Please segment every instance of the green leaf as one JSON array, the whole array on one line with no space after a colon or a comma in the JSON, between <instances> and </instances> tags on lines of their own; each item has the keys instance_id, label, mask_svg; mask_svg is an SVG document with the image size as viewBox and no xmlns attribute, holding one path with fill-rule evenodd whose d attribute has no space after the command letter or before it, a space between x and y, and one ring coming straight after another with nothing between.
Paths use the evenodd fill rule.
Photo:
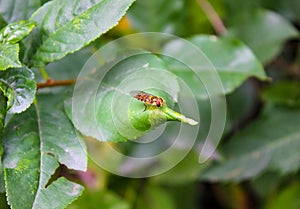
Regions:
<instances>
[{"instance_id":1,"label":"green leaf","mask_svg":"<svg viewBox=\"0 0 300 209\"><path fill-rule=\"evenodd\" d=\"M64 208L81 194L83 187L75 183L71 182L64 177L60 177L53 181L50 180L52 176L61 163L71 169L86 170L86 150L81 138L76 133L68 118L64 113L63 108L63 101L67 95L58 94L42 94L37 97L37 104L21 114L17 114L12 117L5 128L3 144L4 144L5 154L3 158L3 162L5 173L5 179L8 201L11 207L16 209L43 208Z\"/></svg>"},{"instance_id":2,"label":"green leaf","mask_svg":"<svg viewBox=\"0 0 300 209\"><path fill-rule=\"evenodd\" d=\"M260 61L258 61L249 48L242 43L236 40L224 38L218 38L214 36L198 35L188 39L192 44L203 52L211 62L211 66L207 66L207 61L203 59L203 64L199 71L201 78L205 78L211 74L213 70L211 67L214 66L222 83L225 93L229 93L233 91L243 83L248 78L253 76L262 79L267 79ZM193 91L194 95L200 97L207 97L207 95L205 87L201 88L201 80L195 76L195 74L184 65L172 59L165 59L172 72L173 72L185 81ZM189 53L181 53L187 51L184 47L172 42L164 48L167 51L172 51L176 53L176 57L190 57L192 60L196 55Z\"/></svg>"},{"instance_id":3,"label":"green leaf","mask_svg":"<svg viewBox=\"0 0 300 209\"><path fill-rule=\"evenodd\" d=\"M41 6L41 0L1 0L0 3L0 12L6 21L10 23L13 22L21 20L28 19L32 14L36 10Z\"/></svg>"},{"instance_id":4,"label":"green leaf","mask_svg":"<svg viewBox=\"0 0 300 209\"><path fill-rule=\"evenodd\" d=\"M266 109L258 120L254 122L246 128L235 135L224 147L224 161L217 164L208 169L201 177L202 179L217 180L230 180L239 181L243 179L250 178L255 176L266 170L275 171L279 171L282 175L299 170L300 164L300 156L294 154L297 153L300 145L299 137L300 131L299 133L300 110L278 108Z\"/></svg>"},{"instance_id":5,"label":"green leaf","mask_svg":"<svg viewBox=\"0 0 300 209\"><path fill-rule=\"evenodd\" d=\"M72 204L67 208L70 209L74 209L83 208L96 209L100 208L107 209L129 209L131 208L129 204L128 203L124 201L124 199L120 197L116 194L110 191L96 191L98 192L93 191L85 190L81 196Z\"/></svg>"},{"instance_id":6,"label":"green leaf","mask_svg":"<svg viewBox=\"0 0 300 209\"><path fill-rule=\"evenodd\" d=\"M19 45L17 44L6 44L0 43L0 70L5 70L9 68L17 67L21 67L22 65L19 60Z\"/></svg>"},{"instance_id":7,"label":"green leaf","mask_svg":"<svg viewBox=\"0 0 300 209\"><path fill-rule=\"evenodd\" d=\"M17 43L18 42L28 35L36 25L33 21L27 21L23 20L21 21L12 23L4 27L0 32L0 70L5 70L9 68L17 67L21 67L22 65L19 60L19 45L15 43Z\"/></svg>"},{"instance_id":8,"label":"green leaf","mask_svg":"<svg viewBox=\"0 0 300 209\"><path fill-rule=\"evenodd\" d=\"M9 113L19 113L27 109L33 101L35 96L36 88L36 84L34 79L34 75L30 69L25 67L21 68L14 68L0 73L0 89L8 99L8 103L7 108L9 109Z\"/></svg>"},{"instance_id":9,"label":"green leaf","mask_svg":"<svg viewBox=\"0 0 300 209\"><path fill-rule=\"evenodd\" d=\"M116 2L112 0L100 0L89 2L88 3L84 0L65 0L67 1L54 0L43 5L31 18L40 24L35 34L28 40L36 41L35 47L27 51L27 59L32 62L34 66L42 66L46 63L55 61L62 58L66 55L74 52L84 47L117 24L134 0L125 0Z\"/></svg>"},{"instance_id":10,"label":"green leaf","mask_svg":"<svg viewBox=\"0 0 300 209\"><path fill-rule=\"evenodd\" d=\"M10 24L3 28L0 32L0 42L14 44L20 41L28 35L33 29L36 25L37 24L33 21L29 20L20 20L22 21L15 22Z\"/></svg>"},{"instance_id":11,"label":"green leaf","mask_svg":"<svg viewBox=\"0 0 300 209\"><path fill-rule=\"evenodd\" d=\"M279 53L282 47L284 42L289 38L298 36L298 32L289 22L279 15L273 12L265 10L250 10L234 17L229 27L227 36L234 37L239 39L243 41L250 47L261 62L266 63Z\"/></svg>"},{"instance_id":12,"label":"green leaf","mask_svg":"<svg viewBox=\"0 0 300 209\"><path fill-rule=\"evenodd\" d=\"M73 96L72 105L72 116L75 126L85 135L94 137L101 141L125 141L128 139L134 139L143 135L153 128L163 123L168 119L175 120L164 112L163 108L151 107L145 107L144 103L134 98L130 95L133 90L143 90L163 98L167 105L171 107L176 100L179 89L176 76L165 69L165 65L157 56L147 53L129 57L119 62L112 67L101 82L101 78L93 71L85 77L80 78ZM71 115L70 108L72 103L67 103L67 112ZM99 72L103 72L100 68Z\"/></svg>"}]
</instances>

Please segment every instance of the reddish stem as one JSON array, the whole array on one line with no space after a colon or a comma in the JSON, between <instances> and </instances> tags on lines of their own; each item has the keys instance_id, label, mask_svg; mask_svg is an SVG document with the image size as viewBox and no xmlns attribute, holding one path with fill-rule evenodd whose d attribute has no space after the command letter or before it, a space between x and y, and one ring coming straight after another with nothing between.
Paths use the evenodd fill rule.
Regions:
<instances>
[{"instance_id":1,"label":"reddish stem","mask_svg":"<svg viewBox=\"0 0 300 209\"><path fill-rule=\"evenodd\" d=\"M42 83L37 83L37 89L49 87L60 86L66 86L74 84L77 81L75 80L58 80L48 79L46 82Z\"/></svg>"},{"instance_id":2,"label":"reddish stem","mask_svg":"<svg viewBox=\"0 0 300 209\"><path fill-rule=\"evenodd\" d=\"M225 34L227 30L223 23L223 22L215 10L209 2L208 0L197 0L198 3L208 18L217 34L220 35Z\"/></svg>"}]
</instances>

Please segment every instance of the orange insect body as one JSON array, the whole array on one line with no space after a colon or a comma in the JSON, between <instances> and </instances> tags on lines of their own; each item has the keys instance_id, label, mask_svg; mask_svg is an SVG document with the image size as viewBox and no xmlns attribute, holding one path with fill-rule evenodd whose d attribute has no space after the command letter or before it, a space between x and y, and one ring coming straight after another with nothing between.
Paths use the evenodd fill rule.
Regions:
<instances>
[{"instance_id":1,"label":"orange insect body","mask_svg":"<svg viewBox=\"0 0 300 209\"><path fill-rule=\"evenodd\" d=\"M146 104L151 105L155 105L157 107L163 106L165 104L162 98L158 97L154 95L149 94L141 91L137 92L134 96L133 94L134 98L135 98L145 103Z\"/></svg>"}]
</instances>

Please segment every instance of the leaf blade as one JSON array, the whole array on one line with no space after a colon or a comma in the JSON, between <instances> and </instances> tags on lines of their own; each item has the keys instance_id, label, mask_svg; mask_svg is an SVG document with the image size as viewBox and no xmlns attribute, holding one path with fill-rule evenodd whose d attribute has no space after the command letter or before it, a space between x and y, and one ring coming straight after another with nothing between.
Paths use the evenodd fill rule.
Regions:
<instances>
[{"instance_id":1,"label":"leaf blade","mask_svg":"<svg viewBox=\"0 0 300 209\"><path fill-rule=\"evenodd\" d=\"M86 162L85 147L81 140L76 134L74 129L69 120L64 114L62 107L62 99L65 96L48 94L42 95L38 99L37 105L18 115L14 115L13 117L5 128L5 141L4 139L5 154L3 162L5 173L5 180L9 204L14 208L64 208L81 194L83 187L62 177L59 178L53 182L49 182L52 175L59 166L59 163L64 164L71 169L86 170ZM63 129L57 128L56 125L63 126Z\"/></svg>"},{"instance_id":2,"label":"leaf blade","mask_svg":"<svg viewBox=\"0 0 300 209\"><path fill-rule=\"evenodd\" d=\"M19 45L17 44L4 44L0 43L0 71L7 70L8 68L21 67L22 65L20 61L19 60Z\"/></svg>"},{"instance_id":3,"label":"leaf blade","mask_svg":"<svg viewBox=\"0 0 300 209\"><path fill-rule=\"evenodd\" d=\"M281 16L274 12L266 10L251 9L248 11L243 13L236 16L233 20L230 27L229 27L227 36L238 38L246 43L253 51L260 60L261 62L266 63L278 54L283 44L288 38L297 37L298 33L296 29L286 20Z\"/></svg>"},{"instance_id":4,"label":"leaf blade","mask_svg":"<svg viewBox=\"0 0 300 209\"><path fill-rule=\"evenodd\" d=\"M36 25L36 24L34 21L30 20L23 20L9 24L3 28L0 32L0 41L3 43L7 43L14 44L20 41L26 37L33 29Z\"/></svg>"},{"instance_id":5,"label":"leaf blade","mask_svg":"<svg viewBox=\"0 0 300 209\"><path fill-rule=\"evenodd\" d=\"M40 22L44 19L41 26L41 30L48 32L47 37L43 37L44 40L42 44L34 54L32 62L36 66L43 66L45 63L54 61L60 59L66 55L75 52L88 44L117 24L117 23L127 10L134 0L127 0L118 2L107 0L97 1L89 4L90 8L86 7L83 11L79 10L75 12L80 12L77 16L73 16L61 18L60 16L54 17L48 17L45 13L61 6L61 2L57 0L49 3L42 7L40 13L38 12L32 16L32 19ZM65 2L65 7L58 12L64 13L64 9L68 15L69 13L69 4L73 4L71 0ZM76 5L83 4L83 0L78 0L73 3ZM59 22L53 22L56 18L60 18ZM59 25L60 27L53 27L53 25Z\"/></svg>"},{"instance_id":6,"label":"leaf blade","mask_svg":"<svg viewBox=\"0 0 300 209\"><path fill-rule=\"evenodd\" d=\"M178 46L176 42L170 42L170 44L165 47L164 51L168 52L170 51L174 54L174 57L181 58L181 57L185 60L190 60L190 63L195 63L195 66L186 66L174 60L168 58L163 60L167 63L170 70L187 82L191 87L195 95L200 98L207 98L206 86L198 86L201 84L201 80L213 75L215 71L216 71L223 86L225 95L233 91L238 87L248 78L252 76L263 80L267 78L262 65L259 61L247 46L237 40L225 38L219 38L214 36L202 35L197 35L188 39L197 49L206 56L211 63L208 67L207 60L203 60L203 66L198 66L202 61L192 61L198 54L190 54L195 52L181 53L187 50L183 44ZM199 74L200 78L196 75L193 72L189 67L194 67Z\"/></svg>"},{"instance_id":7,"label":"leaf blade","mask_svg":"<svg viewBox=\"0 0 300 209\"><path fill-rule=\"evenodd\" d=\"M244 130L234 136L232 140L224 147L224 154L226 157L224 162L218 165L213 166L206 171L201 178L205 179L226 181L231 180L238 181L259 175L261 172L266 170L277 171L284 174L296 171L300 167L299 163L300 157L294 154L299 146L299 131L297 125L300 119L300 114L299 110L280 108L272 108L266 110L262 116L259 119ZM286 121L290 121L287 124Z\"/></svg>"},{"instance_id":8,"label":"leaf blade","mask_svg":"<svg viewBox=\"0 0 300 209\"><path fill-rule=\"evenodd\" d=\"M36 90L36 83L34 79L34 74L30 69L26 67L20 68L14 68L4 72L0 72L0 88L8 99L8 107L9 113L19 113L27 109L33 101L35 96Z\"/></svg>"}]
</instances>

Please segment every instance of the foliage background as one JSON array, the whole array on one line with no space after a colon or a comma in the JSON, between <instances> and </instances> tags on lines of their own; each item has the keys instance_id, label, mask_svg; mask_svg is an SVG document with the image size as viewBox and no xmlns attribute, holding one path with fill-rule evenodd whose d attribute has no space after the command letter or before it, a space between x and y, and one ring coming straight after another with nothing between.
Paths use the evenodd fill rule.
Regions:
<instances>
[{"instance_id":1,"label":"foliage background","mask_svg":"<svg viewBox=\"0 0 300 209\"><path fill-rule=\"evenodd\" d=\"M266 209L285 208L300 209L300 186L299 175L300 157L299 153L300 143L299 123L300 119L300 48L299 41L300 3L296 0L260 0L248 1L226 0L207 1L203 0L137 0L130 8L117 26L113 28L99 38L90 43L95 38L109 29L112 23L96 34L92 26L87 25L86 30L90 31L91 36L80 47L72 45L78 39L69 36L72 47L67 51L73 54L62 53L55 58L44 55L42 48L30 59L30 49L25 54L21 64L38 67L49 62L45 67L47 77L56 80L71 80L76 78L81 68L92 53L107 42L132 33L149 31L171 33L190 40L204 50L214 63L231 67L228 72L219 71L223 83L228 85L226 129L216 153L206 164L199 164L197 147L177 166L163 175L145 179L133 179L116 176L102 170L90 160L86 172L84 162L76 164L65 162L69 159L61 153L59 161L51 161L53 165L44 159L51 166L49 175L63 182L56 181L57 186L74 188L73 181L84 185L85 189L80 197L67 208L125 208L161 208L168 209L185 208L189 209L208 208L241 209L262 208ZM20 115L14 116L6 125L3 138L20 138L26 133L33 130L33 126L23 127L24 133L14 130L25 121L37 124L37 120L27 121L36 112L47 120L51 119L57 123L42 123L43 137L47 138L47 133L52 133L59 124L72 126L62 109L63 102L69 93L71 87L53 87L39 90L36 96L35 112L33 106ZM0 0L1 26L23 19L29 19L34 12L47 1L10 1ZM17 186L26 185L26 178L17 185L16 178L6 179L6 193L1 193L1 208L8 208L6 197L19 190L23 196L18 203L12 194L10 204L15 202L14 209L32 197ZM201 121L210 121L210 113L208 101L199 99ZM64 207L78 197L80 192L72 197L61 200L58 195L48 191L52 202L61 202ZM74 131L66 133L71 142L63 144L79 156L83 154L71 143L75 135ZM32 67L36 82L44 82L43 71ZM10 176L10 162L5 156L10 151L4 150L4 164L6 175ZM126 145L115 145L133 152L139 152L138 147ZM220 42L216 45L212 44L207 35L218 35ZM231 65L240 58L248 58L243 66ZM203 123L199 135L199 139L207 131L208 125ZM242 52L245 48L250 49L255 56L246 57ZM39 22L45 14L41 10L33 19ZM51 33L57 29L53 26L48 32L50 41L56 37ZM105 154L101 152L100 142L96 150L100 157ZM12 76L2 71L1 79ZM117 9L117 3L109 7L111 12ZM26 42L30 36L22 43L36 47L32 42ZM2 177L0 189L5 191ZM70 1L66 1L65 6L70 7ZM44 151L48 151L52 148L50 144ZM218 22L219 18L223 21L224 26ZM15 66L8 67L17 67L21 63L15 62ZM27 147L32 155L37 154ZM29 167L27 172L36 172ZM19 142L10 146L18 147ZM57 115L47 115L54 111ZM74 30L71 23L70 31ZM76 159L86 159L82 156ZM62 108L57 112L56 107ZM6 120L11 118L9 113ZM20 57L24 56L21 50ZM62 136L53 136L58 139ZM87 46L78 51L83 46Z\"/></svg>"}]
</instances>

